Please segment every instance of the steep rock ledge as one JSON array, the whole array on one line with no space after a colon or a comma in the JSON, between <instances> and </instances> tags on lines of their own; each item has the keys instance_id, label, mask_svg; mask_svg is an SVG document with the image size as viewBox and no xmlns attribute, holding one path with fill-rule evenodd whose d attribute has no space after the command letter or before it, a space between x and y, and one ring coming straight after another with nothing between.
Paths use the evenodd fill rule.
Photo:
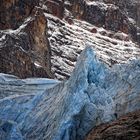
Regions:
<instances>
[{"instance_id":1,"label":"steep rock ledge","mask_svg":"<svg viewBox=\"0 0 140 140\"><path fill-rule=\"evenodd\" d=\"M69 0L69 6L66 6L72 13L74 17L84 20L90 23L99 27L102 27L108 30L111 30L116 32L121 31L130 35L133 40L139 43L139 27L140 29L139 22L139 10L138 5L139 7L139 2L135 0L136 1L132 1L130 0L126 2L125 0L118 1L118 0L113 1L109 0L94 0L96 1L90 0Z\"/></svg>"},{"instance_id":2,"label":"steep rock ledge","mask_svg":"<svg viewBox=\"0 0 140 140\"><path fill-rule=\"evenodd\" d=\"M93 129L90 133L85 140L139 140L140 138L140 111L136 111L123 116L116 120L111 123L104 124Z\"/></svg>"},{"instance_id":3,"label":"steep rock ledge","mask_svg":"<svg viewBox=\"0 0 140 140\"><path fill-rule=\"evenodd\" d=\"M60 18L61 20L63 18L64 14L64 0L43 0L45 1L41 1L40 4L41 4L43 9L47 11L49 13Z\"/></svg>"},{"instance_id":4,"label":"steep rock ledge","mask_svg":"<svg viewBox=\"0 0 140 140\"><path fill-rule=\"evenodd\" d=\"M39 0L29 0L28 2L23 0L1 0L0 3L0 30L11 29L16 29L22 24L26 17L30 16L31 13L34 8L34 7L39 5Z\"/></svg>"},{"instance_id":5,"label":"steep rock ledge","mask_svg":"<svg viewBox=\"0 0 140 140\"><path fill-rule=\"evenodd\" d=\"M46 17L48 21L48 35L51 48L52 52L51 60L52 64L52 70L54 73L56 78L59 79L68 79L70 76L75 65L77 58L81 52L85 47L85 45L87 42L91 44L96 52L99 58L100 59L110 66L111 66L117 63L125 63L130 59L136 58L140 56L140 50L136 43L132 42L128 35L123 33L124 32L117 32L117 33L110 31L98 27L88 23L88 22L77 20L73 20L73 24L69 24L67 21L61 20L60 19L49 14L45 14ZM95 29L96 33L93 32Z\"/></svg>"},{"instance_id":6,"label":"steep rock ledge","mask_svg":"<svg viewBox=\"0 0 140 140\"><path fill-rule=\"evenodd\" d=\"M10 20L12 14L16 15L17 21L13 24L13 20L12 23L6 22L15 26L16 30L9 30L6 28L14 28L9 25L1 28L6 30L0 31L0 59L2 63L0 66L0 72L3 72L16 75L22 78L29 77L54 77L61 80L69 78L72 71L75 65L76 60L80 53L85 47L85 42L90 42L101 59L106 63L111 66L117 63L125 63L129 59L139 56L140 50L137 43L133 42L128 32L127 26L121 22L126 18L130 18L125 14L126 13L121 11L121 7L126 3L123 1L123 5L120 0L119 3L111 1L110 2L97 0L95 1L88 1L83 5L83 0L78 1L70 0L71 1L65 0L40 0L39 3L40 9L38 13L39 15L35 17L35 5L38 5L38 1L30 1L29 4L31 3L30 9L30 13L28 13L28 8L24 7L24 2L21 1L21 3L17 0L18 1L4 1L4 3L10 3L13 10L9 15L8 19ZM77 9L82 14L80 11L82 8L85 13L92 13L82 18L89 18L88 22L80 20L73 19L73 16L77 18L76 10L77 5L80 5ZM102 20L106 7L109 15L106 24L109 28L108 29L112 28L116 30L116 32L114 31L106 30L103 25ZM24 16L21 15L22 19L18 19L17 13L20 13L19 10L22 3L24 8L20 10L25 10L28 14ZM102 25L99 27L89 23L90 21L97 22ZM118 31L122 25L124 30L123 32ZM136 28L132 28L132 32L136 34ZM132 1L129 9L130 10L134 3ZM1 22L5 20L3 15ZM15 51L21 52L16 55ZM2 8L3 10L7 10L6 8ZM12 50L15 53L11 54ZM44 18L43 12L46 16ZM87 8L83 8L84 5ZM89 7L90 11L87 11ZM8 11L5 11L5 15ZM113 22L114 19L117 22ZM6 48L5 46L11 46ZM14 49L16 45L17 49ZM6 6L2 4L1 6ZM16 23L19 25L14 25ZM137 32L139 29L137 27ZM131 36L136 37L135 35ZM73 4L71 8L71 4ZM139 35L138 31L137 35Z\"/></svg>"},{"instance_id":7,"label":"steep rock ledge","mask_svg":"<svg viewBox=\"0 0 140 140\"><path fill-rule=\"evenodd\" d=\"M47 37L46 30L48 30L47 27L47 21L41 9L37 8L36 8L32 11L32 15L26 19L26 20L18 29L14 30L9 29L9 30L0 31L1 40L0 41L0 59L1 63L0 67L0 71L4 73L15 74L15 75L21 77L19 78L34 77L53 77L51 73L51 64L50 59L51 51Z\"/></svg>"}]
</instances>

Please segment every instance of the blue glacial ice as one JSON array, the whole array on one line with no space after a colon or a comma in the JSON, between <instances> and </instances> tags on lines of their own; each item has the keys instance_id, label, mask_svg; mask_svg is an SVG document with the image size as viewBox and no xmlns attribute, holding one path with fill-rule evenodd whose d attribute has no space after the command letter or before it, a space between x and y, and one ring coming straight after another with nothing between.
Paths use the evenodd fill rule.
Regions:
<instances>
[{"instance_id":1,"label":"blue glacial ice","mask_svg":"<svg viewBox=\"0 0 140 140\"><path fill-rule=\"evenodd\" d=\"M81 54L78 60L75 68L69 80L60 82L60 81L40 79L29 79L23 80L1 74L0 77L0 118L1 122L10 121L16 127L12 127L11 130L7 131L8 135L12 136L8 140L17 140L16 138L14 139L14 135L18 133L19 139L30 140L82 140L89 131L96 126L103 123L111 121L124 114L140 109L140 60L134 60L130 61L125 64L117 64L111 67L109 67L98 59L92 47L88 46ZM0 123L0 133L5 133L1 129L3 123ZM8 88L3 89L3 84ZM7 80L1 77L10 78ZM16 79L19 84L15 84ZM6 136L2 140L6 140ZM15 133L12 132L14 128ZM10 82L14 79L14 82Z\"/></svg>"}]
</instances>

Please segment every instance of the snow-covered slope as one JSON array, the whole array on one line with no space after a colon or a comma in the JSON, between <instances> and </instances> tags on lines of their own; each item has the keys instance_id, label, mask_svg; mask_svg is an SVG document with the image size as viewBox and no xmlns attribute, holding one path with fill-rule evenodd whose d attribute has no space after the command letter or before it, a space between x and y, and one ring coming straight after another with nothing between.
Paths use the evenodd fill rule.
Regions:
<instances>
[{"instance_id":1,"label":"snow-covered slope","mask_svg":"<svg viewBox=\"0 0 140 140\"><path fill-rule=\"evenodd\" d=\"M50 45L52 50L52 56L51 60L52 64L52 69L54 73L56 78L61 79L65 79L69 77L75 65L76 60L80 53L85 47L88 42L94 49L99 58L110 66L114 65L116 63L123 63L127 62L127 60L139 57L140 55L140 50L138 46L133 42L131 40L128 35L121 32L117 32L117 33L100 28L90 24L84 21L76 20L74 20L72 25L65 21L63 21L49 14L45 14L48 21L48 25L49 31L48 29Z\"/></svg>"}]
</instances>

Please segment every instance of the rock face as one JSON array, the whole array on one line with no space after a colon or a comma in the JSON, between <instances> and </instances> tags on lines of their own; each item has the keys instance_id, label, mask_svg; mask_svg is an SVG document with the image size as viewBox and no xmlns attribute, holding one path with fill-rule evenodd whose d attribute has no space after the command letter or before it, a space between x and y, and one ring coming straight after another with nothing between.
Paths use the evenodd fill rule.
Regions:
<instances>
[{"instance_id":1,"label":"rock face","mask_svg":"<svg viewBox=\"0 0 140 140\"><path fill-rule=\"evenodd\" d=\"M15 30L9 30L1 31L0 34L1 38L0 43L0 59L1 63L0 67L0 71L5 73L14 74L22 78L35 76L36 77L52 77L51 70L51 65L50 60L51 52L46 32L47 28L47 22L45 17L41 10L36 8L33 12L31 16L24 22L22 26Z\"/></svg>"},{"instance_id":2,"label":"rock face","mask_svg":"<svg viewBox=\"0 0 140 140\"><path fill-rule=\"evenodd\" d=\"M3 1L0 7L1 12L0 13L1 22L7 23L5 24L0 23L0 59L1 63L0 68L0 72L12 74L19 76L20 78L33 77L47 77L56 78L61 80L69 78L71 73L74 68L77 58L82 50L85 48L85 43L88 42L92 44L95 50L101 59L110 66L114 65L116 63L125 63L129 59L139 56L140 52L139 45L133 40L139 41L139 23L139 16L133 16L139 14L139 10L136 6L138 2L129 0L128 5L125 0L121 1L95 0L97 1L77 0L45 0L33 1L31 0L27 3L20 0L9 1ZM37 4L38 8L35 7Z\"/></svg>"},{"instance_id":3,"label":"rock face","mask_svg":"<svg viewBox=\"0 0 140 140\"><path fill-rule=\"evenodd\" d=\"M121 32L114 33L114 32L103 29L83 21L77 20L73 20L73 24L71 25L68 23L59 19L48 14L44 14L48 20L48 34L51 48L52 52L51 63L52 61L52 70L54 73L56 78L59 79L68 79L75 65L77 58L81 52L85 47L86 42L90 43L92 45L100 59L110 66L114 65L116 63L126 63L127 60L139 57L140 51L139 47L134 43L131 40L128 35ZM95 29L95 33L94 34L93 29Z\"/></svg>"},{"instance_id":4,"label":"rock face","mask_svg":"<svg viewBox=\"0 0 140 140\"><path fill-rule=\"evenodd\" d=\"M45 0L47 1L42 1L42 4L48 8L46 10L53 15L59 17L61 20L63 18L64 14L64 0Z\"/></svg>"},{"instance_id":5,"label":"rock face","mask_svg":"<svg viewBox=\"0 0 140 140\"><path fill-rule=\"evenodd\" d=\"M30 0L27 2L23 0L1 0L0 3L0 30L9 29L9 28L12 29L16 29L22 24L26 17L27 19L28 15L29 17L31 13L34 8L34 7L39 5L39 0Z\"/></svg>"},{"instance_id":6,"label":"rock face","mask_svg":"<svg viewBox=\"0 0 140 140\"><path fill-rule=\"evenodd\" d=\"M139 19L138 20L139 7L138 9L139 2L135 0L135 1L128 0L130 1L123 0L119 1L120 0L111 1L113 0L95 0L97 1L89 0L69 0L71 4L71 7L69 8L72 12L73 13L74 17L88 21L90 23L100 27L104 27L105 29L110 30L117 32L117 31L121 31L125 33L130 34L131 38L135 41L139 42L139 37L137 28L140 28L139 23L138 25Z\"/></svg>"},{"instance_id":7,"label":"rock face","mask_svg":"<svg viewBox=\"0 0 140 140\"><path fill-rule=\"evenodd\" d=\"M85 140L115 140L113 139L118 140L139 140L140 138L140 111L136 111L138 112L129 113L129 114L119 118L117 121L112 121L114 122L103 125L97 127L92 131L90 133Z\"/></svg>"},{"instance_id":8,"label":"rock face","mask_svg":"<svg viewBox=\"0 0 140 140\"><path fill-rule=\"evenodd\" d=\"M82 53L70 78L68 81L62 82L57 84L51 88L46 89L44 92L39 92L35 94L30 93L17 95L17 92L13 95L8 94L8 97L3 97L0 101L0 120L11 121L18 125L15 127L21 132L16 131L18 135L22 134L23 139L32 140L44 139L51 140L82 140L89 131L92 128L98 125L115 119L124 114L140 109L140 89L139 85L140 79L140 60L134 60L126 64L118 65L113 66L115 67L110 68L106 65L98 60L96 55L94 53L92 47L87 47ZM6 85L5 81L10 82L10 86L15 84L16 80L11 80L12 76L7 79L6 77L1 79L2 85ZM18 86L14 89L18 89Z\"/></svg>"}]
</instances>

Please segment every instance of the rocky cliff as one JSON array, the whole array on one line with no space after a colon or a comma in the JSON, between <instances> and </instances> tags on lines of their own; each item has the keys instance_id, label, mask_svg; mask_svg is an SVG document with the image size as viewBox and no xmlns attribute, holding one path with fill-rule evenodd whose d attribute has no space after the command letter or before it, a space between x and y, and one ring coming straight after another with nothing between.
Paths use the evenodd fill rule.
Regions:
<instances>
[{"instance_id":1,"label":"rocky cliff","mask_svg":"<svg viewBox=\"0 0 140 140\"><path fill-rule=\"evenodd\" d=\"M29 77L52 77L51 70L51 64L50 59L51 55L51 51L48 40L46 32L47 28L47 21L41 9L37 8L35 8L32 12L32 14L25 21L20 27L15 30L11 29L3 30L0 31L1 40L0 38L0 61L1 59L0 71L5 73L14 74L22 78Z\"/></svg>"},{"instance_id":2,"label":"rocky cliff","mask_svg":"<svg viewBox=\"0 0 140 140\"><path fill-rule=\"evenodd\" d=\"M125 139L139 139L139 131L140 89L139 85L140 81L140 19L139 0L76 0L31 0L27 2L20 0L6 0L0 2L0 94L0 140L7 140L72 140L95 139L114 139L118 140ZM59 80L46 79L48 78L58 79ZM125 130L120 132L123 128Z\"/></svg>"},{"instance_id":3,"label":"rocky cliff","mask_svg":"<svg viewBox=\"0 0 140 140\"><path fill-rule=\"evenodd\" d=\"M34 7L39 5L39 0L30 0L27 2L26 2L23 0L1 0L0 3L0 30L9 29L9 28L16 29L21 25L22 25L23 21L29 16L30 16L31 13L34 8Z\"/></svg>"},{"instance_id":4,"label":"rocky cliff","mask_svg":"<svg viewBox=\"0 0 140 140\"><path fill-rule=\"evenodd\" d=\"M103 27L108 30L117 31L121 31L125 33L130 34L131 38L136 41L140 43L139 40L140 40L138 32L140 32L139 29L139 12L140 12L139 8L140 4L139 1L135 0L134 1L130 0L87 0L69 0L70 4L70 9L75 17L79 19L82 19L88 22L97 26Z\"/></svg>"},{"instance_id":5,"label":"rocky cliff","mask_svg":"<svg viewBox=\"0 0 140 140\"><path fill-rule=\"evenodd\" d=\"M86 139L85 140L115 140L113 139L118 140L139 140L140 138L140 111L135 111L137 112L130 113L126 115L121 117L117 120L112 122L113 123L108 123L97 127L91 132L90 133Z\"/></svg>"},{"instance_id":6,"label":"rocky cliff","mask_svg":"<svg viewBox=\"0 0 140 140\"><path fill-rule=\"evenodd\" d=\"M80 53L85 47L86 42L91 43L103 61L111 66L116 63L123 63L127 60L139 56L140 51L138 43L140 39L139 38L139 1L132 1L126 2L125 0L121 1L105 1L98 0L94 1L80 0L40 0L25 2L21 0L13 0L9 1L1 1L0 10L0 46L0 61L1 59L0 72L17 75L21 78L32 77L43 77L56 78L61 80L64 79L68 79L75 65L76 60Z\"/></svg>"}]
</instances>

